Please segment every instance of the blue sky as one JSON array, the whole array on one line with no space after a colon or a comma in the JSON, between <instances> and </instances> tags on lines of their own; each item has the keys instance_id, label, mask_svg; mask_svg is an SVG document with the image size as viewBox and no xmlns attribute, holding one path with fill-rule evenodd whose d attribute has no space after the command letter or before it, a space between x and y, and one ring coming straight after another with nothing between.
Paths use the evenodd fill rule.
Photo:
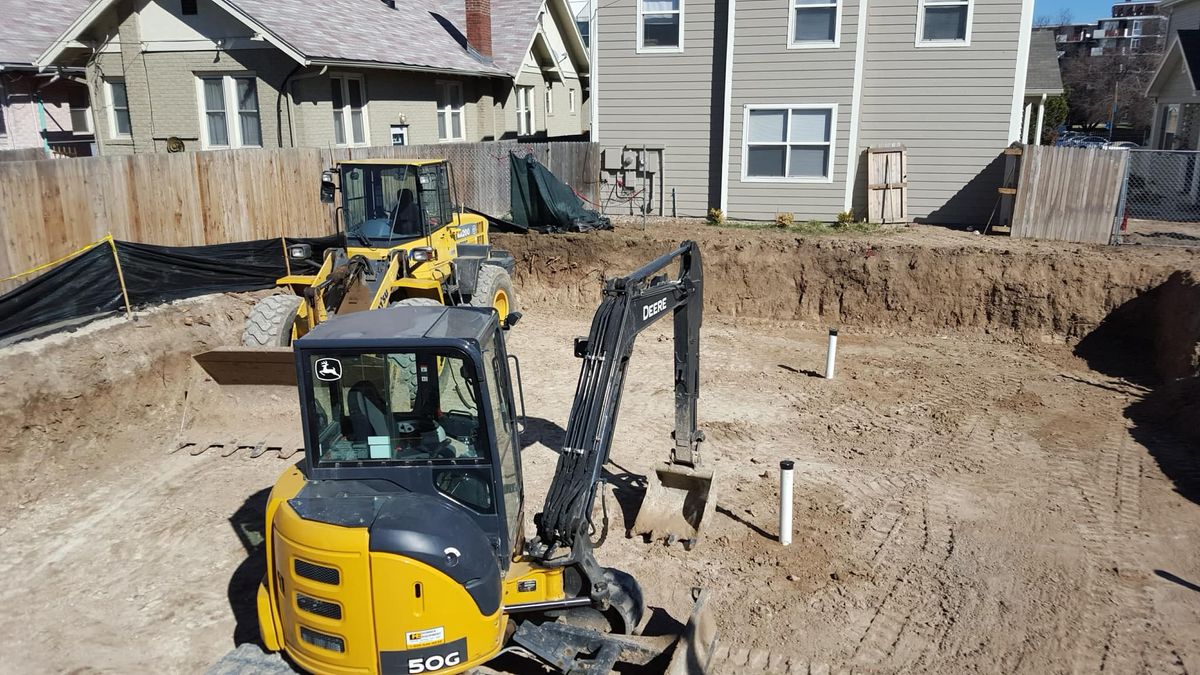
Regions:
<instances>
[{"instance_id":1,"label":"blue sky","mask_svg":"<svg viewBox=\"0 0 1200 675\"><path fill-rule=\"evenodd\" d=\"M1093 23L1098 19L1111 16L1111 1L1103 0L1035 0L1034 18L1048 16L1056 20L1064 9L1069 11L1073 22L1086 23Z\"/></svg>"}]
</instances>

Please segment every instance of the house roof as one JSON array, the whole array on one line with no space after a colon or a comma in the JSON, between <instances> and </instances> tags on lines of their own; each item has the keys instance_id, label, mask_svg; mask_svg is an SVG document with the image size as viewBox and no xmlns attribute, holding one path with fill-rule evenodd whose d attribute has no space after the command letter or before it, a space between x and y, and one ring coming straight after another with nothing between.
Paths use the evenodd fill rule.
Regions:
<instances>
[{"instance_id":1,"label":"house roof","mask_svg":"<svg viewBox=\"0 0 1200 675\"><path fill-rule=\"evenodd\" d=\"M42 52L48 48L88 6L88 0L63 0L52 2L41 0L4 0L4 26L0 33L0 65L11 66L31 66Z\"/></svg>"},{"instance_id":2,"label":"house roof","mask_svg":"<svg viewBox=\"0 0 1200 675\"><path fill-rule=\"evenodd\" d=\"M1196 78L1200 70L1200 30L1179 30L1171 41L1147 87L1146 96L1156 96L1164 84L1174 76L1178 69L1182 70L1191 86L1193 92L1200 91L1200 81Z\"/></svg>"},{"instance_id":3,"label":"house roof","mask_svg":"<svg viewBox=\"0 0 1200 675\"><path fill-rule=\"evenodd\" d=\"M1048 94L1053 95L1062 94L1064 90L1062 82L1055 37L1051 31L1034 31L1032 35L1029 48L1025 94Z\"/></svg>"},{"instance_id":4,"label":"house roof","mask_svg":"<svg viewBox=\"0 0 1200 675\"><path fill-rule=\"evenodd\" d=\"M379 0L325 0L317 4L306 0L225 0L252 18L254 22L294 48L310 62L338 61L414 67L495 75L508 74L487 59L467 49L465 33L437 0L396 0L394 10Z\"/></svg>"},{"instance_id":5,"label":"house roof","mask_svg":"<svg viewBox=\"0 0 1200 675\"><path fill-rule=\"evenodd\" d=\"M565 4L565 0L492 0L493 59L481 56L468 46L465 34L465 0L395 0L395 10L378 0L213 0L213 2L303 65L339 63L392 68L456 72L490 76L516 76L538 28L538 16L545 2ZM57 62L71 41L77 40L117 0L94 0L84 13L66 28L58 42L47 48L36 61L46 64ZM564 38L582 44L573 22ZM33 4L37 0L4 0ZM579 53L586 61L586 52L580 47ZM82 5L84 0L65 0Z\"/></svg>"}]
</instances>

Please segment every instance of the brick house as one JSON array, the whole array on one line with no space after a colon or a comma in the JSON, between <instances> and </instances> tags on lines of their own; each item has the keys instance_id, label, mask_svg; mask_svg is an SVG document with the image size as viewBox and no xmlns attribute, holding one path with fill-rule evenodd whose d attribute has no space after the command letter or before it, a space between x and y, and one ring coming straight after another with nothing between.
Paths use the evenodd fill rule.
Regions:
<instances>
[{"instance_id":1,"label":"brick house","mask_svg":"<svg viewBox=\"0 0 1200 675\"><path fill-rule=\"evenodd\" d=\"M68 0L63 2L47 3L30 0L5 0L5 27L0 33L0 150L41 148L57 155L77 156L91 154L93 142L91 112L88 93L81 68L39 68L33 62L86 7L86 0Z\"/></svg>"},{"instance_id":2,"label":"brick house","mask_svg":"<svg viewBox=\"0 0 1200 675\"><path fill-rule=\"evenodd\" d=\"M358 146L476 141L506 138L577 137L585 132L588 58L566 0L466 0L369 0L339 0L317 4L299 0L94 0L37 62L45 66L83 67L97 107L98 137L103 154L239 148Z\"/></svg>"}]
</instances>

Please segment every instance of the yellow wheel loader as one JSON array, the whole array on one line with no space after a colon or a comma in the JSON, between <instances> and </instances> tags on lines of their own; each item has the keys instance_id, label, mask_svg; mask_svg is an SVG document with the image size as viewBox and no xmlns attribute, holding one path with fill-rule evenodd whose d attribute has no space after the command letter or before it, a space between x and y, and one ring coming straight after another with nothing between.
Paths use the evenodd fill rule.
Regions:
<instances>
[{"instance_id":1,"label":"yellow wheel loader","mask_svg":"<svg viewBox=\"0 0 1200 675\"><path fill-rule=\"evenodd\" d=\"M566 673L609 673L618 662L647 666L654 672L703 673L716 634L702 611L695 611L683 638L640 635L645 609L641 588L631 575L598 563L592 537L604 537L609 523L593 523L594 506L609 453L626 373L636 335L662 317L673 316L675 343L675 425L671 458L658 472L679 513L658 520L656 534L695 543L703 518L713 510L712 473L701 468L696 416L702 283L699 250L691 241L630 275L608 281L587 338L576 338L575 354L583 360L559 459L541 512L533 518L537 536L526 540L520 430L523 408L519 362L506 351L504 326L516 317L481 308L412 306L340 316L310 330L293 344L305 448L303 460L283 473L270 494L265 513L266 573L256 597L262 642L306 671L319 674L383 674L460 673L484 664L509 650L542 662L519 672L541 672L545 665ZM209 672L264 671L240 649ZM659 272L678 261L677 279ZM645 503L642 511L669 508Z\"/></svg>"},{"instance_id":2,"label":"yellow wheel loader","mask_svg":"<svg viewBox=\"0 0 1200 675\"><path fill-rule=\"evenodd\" d=\"M514 263L510 254L490 246L487 220L454 206L449 163L444 160L369 159L342 162L322 175L321 201L332 204L340 191L341 199L335 212L339 231L345 235L346 246L327 249L322 260L313 261L309 244L294 244L287 248L289 275L277 281L293 294L266 297L255 306L245 325L243 344L249 347L286 346L331 316L386 307L418 297L446 305L465 304L480 307L494 307L502 318L517 310L511 277Z\"/></svg>"}]
</instances>

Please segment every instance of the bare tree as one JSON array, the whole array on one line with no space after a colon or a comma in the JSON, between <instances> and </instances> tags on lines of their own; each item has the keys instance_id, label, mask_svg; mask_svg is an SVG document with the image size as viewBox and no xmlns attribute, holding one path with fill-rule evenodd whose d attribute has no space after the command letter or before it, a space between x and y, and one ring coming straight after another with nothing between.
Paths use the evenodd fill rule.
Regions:
<instances>
[{"instance_id":1,"label":"bare tree","mask_svg":"<svg viewBox=\"0 0 1200 675\"><path fill-rule=\"evenodd\" d=\"M1034 20L1033 24L1034 28L1044 28L1073 24L1073 14L1068 8L1063 8L1057 15L1046 14L1037 16Z\"/></svg>"},{"instance_id":2,"label":"bare tree","mask_svg":"<svg viewBox=\"0 0 1200 675\"><path fill-rule=\"evenodd\" d=\"M1148 127L1152 120L1152 107L1144 93L1159 61L1160 54L1148 53L1101 55L1094 56L1081 53L1076 55L1063 57L1061 63L1062 76L1069 103L1069 123L1092 131L1108 122L1113 114L1115 105L1116 123L1137 127Z\"/></svg>"}]
</instances>

